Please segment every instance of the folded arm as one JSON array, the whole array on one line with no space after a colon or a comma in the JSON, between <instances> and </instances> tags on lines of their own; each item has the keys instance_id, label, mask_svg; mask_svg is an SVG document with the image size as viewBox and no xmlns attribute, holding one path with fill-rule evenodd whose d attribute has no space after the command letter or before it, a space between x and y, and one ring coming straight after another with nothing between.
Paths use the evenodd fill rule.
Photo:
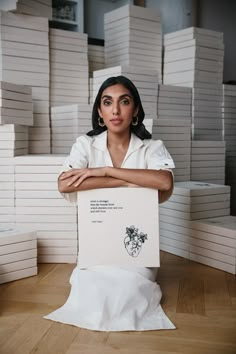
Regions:
<instances>
[{"instance_id":1,"label":"folded arm","mask_svg":"<svg viewBox=\"0 0 236 354\"><path fill-rule=\"evenodd\" d=\"M141 187L157 189L159 190L159 194L160 202L162 202L169 198L172 192L173 186L173 180L172 173L167 170L130 169L107 167L100 168L94 168L72 169L62 174L58 180L58 187L60 192L64 193L68 193L85 190L101 188L130 187Z\"/></svg>"}]
</instances>

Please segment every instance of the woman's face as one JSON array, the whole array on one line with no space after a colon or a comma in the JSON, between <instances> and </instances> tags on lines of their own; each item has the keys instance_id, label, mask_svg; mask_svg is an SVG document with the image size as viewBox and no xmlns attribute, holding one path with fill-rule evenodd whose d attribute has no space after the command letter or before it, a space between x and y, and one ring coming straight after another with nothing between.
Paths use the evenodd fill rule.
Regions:
<instances>
[{"instance_id":1,"label":"woman's face","mask_svg":"<svg viewBox=\"0 0 236 354\"><path fill-rule=\"evenodd\" d=\"M100 117L103 118L105 124L108 130L115 133L121 133L125 132L130 129L130 127L133 117L137 116L138 110L135 106L133 98L130 93L130 91L121 84L116 84L105 89L102 94L101 99L100 107L98 110Z\"/></svg>"}]
</instances>

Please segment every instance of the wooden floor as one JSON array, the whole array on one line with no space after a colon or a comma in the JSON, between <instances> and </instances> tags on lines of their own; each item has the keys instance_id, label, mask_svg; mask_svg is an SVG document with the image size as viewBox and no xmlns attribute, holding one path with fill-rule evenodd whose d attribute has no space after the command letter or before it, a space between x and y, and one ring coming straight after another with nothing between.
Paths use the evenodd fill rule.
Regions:
<instances>
[{"instance_id":1,"label":"wooden floor","mask_svg":"<svg viewBox=\"0 0 236 354\"><path fill-rule=\"evenodd\" d=\"M161 286L163 293L162 305L166 313L176 326L177 330L170 330L139 332L99 332L86 330L46 320L42 317L62 305L67 298L70 288L68 280L74 265L60 264L40 264L38 276L9 283L0 286L0 354L26 354L30 353L45 354L152 354L174 354L178 353L195 354L236 354L236 281L233 275L162 252L161 259L161 266L158 276L158 281Z\"/></svg>"}]
</instances>

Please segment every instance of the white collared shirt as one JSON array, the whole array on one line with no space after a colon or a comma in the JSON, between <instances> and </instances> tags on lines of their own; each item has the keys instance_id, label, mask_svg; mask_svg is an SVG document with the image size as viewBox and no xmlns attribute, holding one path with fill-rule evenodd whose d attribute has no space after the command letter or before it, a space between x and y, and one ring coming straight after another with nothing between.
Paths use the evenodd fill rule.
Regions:
<instances>
[{"instance_id":1,"label":"white collared shirt","mask_svg":"<svg viewBox=\"0 0 236 354\"><path fill-rule=\"evenodd\" d=\"M126 154L121 166L121 168L149 169L153 169L157 170L164 169L168 170L174 168L174 163L169 153L161 140L156 140L148 139L142 140L132 133L130 143ZM80 169L81 168L90 168L110 166L112 167L113 165L107 146L107 131L92 137L86 135L80 136L73 145L69 156L65 160L62 171L66 171L72 168ZM73 203L77 202L77 192L72 193L63 193L64 198Z\"/></svg>"}]
</instances>

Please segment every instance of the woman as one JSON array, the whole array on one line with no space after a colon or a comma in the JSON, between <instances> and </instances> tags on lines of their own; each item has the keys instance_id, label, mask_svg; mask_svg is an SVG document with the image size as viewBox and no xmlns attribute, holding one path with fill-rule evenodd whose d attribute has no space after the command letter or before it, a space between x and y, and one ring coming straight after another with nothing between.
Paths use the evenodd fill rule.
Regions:
<instances>
[{"instance_id":1,"label":"woman","mask_svg":"<svg viewBox=\"0 0 236 354\"><path fill-rule=\"evenodd\" d=\"M130 80L122 76L108 78L100 88L94 104L92 117L93 129L85 136L79 137L73 146L70 155L65 162L63 171L58 180L58 189L68 201L76 202L77 191L101 188L130 187L142 187L158 189L159 193L159 198L162 202L170 197L173 187L173 178L170 169L174 167L173 161L161 140L154 141L143 125L144 113L140 98L137 89ZM149 330L175 328L164 313L160 305L161 291L155 281L157 269L130 267L99 266L81 271L77 266L73 271L70 281L72 286L68 300L64 306L45 318L94 330L112 331L133 330Z\"/></svg>"}]
</instances>

